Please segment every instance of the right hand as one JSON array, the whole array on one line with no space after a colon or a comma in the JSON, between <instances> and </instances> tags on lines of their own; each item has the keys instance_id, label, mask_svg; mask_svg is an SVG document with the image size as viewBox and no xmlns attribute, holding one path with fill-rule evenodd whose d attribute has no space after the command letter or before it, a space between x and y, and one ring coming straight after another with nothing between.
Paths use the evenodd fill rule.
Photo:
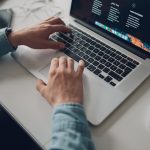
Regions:
<instances>
[{"instance_id":1,"label":"right hand","mask_svg":"<svg viewBox=\"0 0 150 150\"><path fill-rule=\"evenodd\" d=\"M79 63L77 71L74 70L74 63L73 59L69 58L62 57L60 58L55 58L52 60L50 69L49 74L48 84L46 85L42 80L38 80L37 83L37 89L46 100L53 106L69 103L77 103L82 104L83 100L83 84L82 77L84 69L84 62L81 60Z\"/></svg>"}]
</instances>

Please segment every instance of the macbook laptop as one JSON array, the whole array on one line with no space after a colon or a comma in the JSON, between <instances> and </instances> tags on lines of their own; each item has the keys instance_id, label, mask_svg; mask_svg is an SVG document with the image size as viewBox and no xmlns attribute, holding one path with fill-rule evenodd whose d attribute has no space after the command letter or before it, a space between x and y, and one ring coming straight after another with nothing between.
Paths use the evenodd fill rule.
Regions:
<instances>
[{"instance_id":1,"label":"macbook laptop","mask_svg":"<svg viewBox=\"0 0 150 150\"><path fill-rule=\"evenodd\" d=\"M46 83L48 79L48 73L51 59L55 57L66 56L74 59L76 68L80 59L84 60L86 65L83 78L84 82L84 106L88 121L94 125L98 125L102 122L126 99L150 74L150 32L149 28L150 24L149 20L150 6L150 2L146 1L134 0L135 1L128 0L124 1L116 0L108 1L110 0L72 0L72 1L68 26L72 29L72 34L56 33L49 37L53 40L65 43L66 47L62 52L58 51L50 51L48 50L43 52L39 51L34 51L27 47L20 47L18 51L12 56L30 72L38 78L43 79Z\"/></svg>"}]
</instances>

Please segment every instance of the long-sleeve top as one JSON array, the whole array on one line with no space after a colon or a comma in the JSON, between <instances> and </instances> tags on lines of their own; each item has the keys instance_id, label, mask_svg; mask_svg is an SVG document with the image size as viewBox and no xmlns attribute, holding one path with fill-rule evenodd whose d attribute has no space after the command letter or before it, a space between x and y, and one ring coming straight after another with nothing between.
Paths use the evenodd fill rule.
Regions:
<instances>
[{"instance_id":1,"label":"long-sleeve top","mask_svg":"<svg viewBox=\"0 0 150 150\"><path fill-rule=\"evenodd\" d=\"M51 142L49 150L95 150L88 124L84 110L83 106L79 104L64 104L54 107L53 112L52 120L53 122L52 129ZM0 57L8 53L9 52L14 52L15 50L9 41L6 34L6 29L0 29Z\"/></svg>"}]
</instances>

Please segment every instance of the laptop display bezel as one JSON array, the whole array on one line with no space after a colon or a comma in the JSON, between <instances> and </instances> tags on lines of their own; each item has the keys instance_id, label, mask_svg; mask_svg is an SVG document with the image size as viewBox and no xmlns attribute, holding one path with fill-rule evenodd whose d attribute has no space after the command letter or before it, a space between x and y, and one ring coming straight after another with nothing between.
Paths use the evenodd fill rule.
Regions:
<instances>
[{"instance_id":1,"label":"laptop display bezel","mask_svg":"<svg viewBox=\"0 0 150 150\"><path fill-rule=\"evenodd\" d=\"M75 20L75 21L89 29L95 32L101 36L111 41L127 50L142 58L143 59L145 59L150 58L150 53L145 51L142 49L122 39L103 29L101 28L96 28L94 25L93 23L93 25L82 20L76 16L72 13L73 4L73 0L72 1L70 11L70 16L74 18Z\"/></svg>"}]
</instances>

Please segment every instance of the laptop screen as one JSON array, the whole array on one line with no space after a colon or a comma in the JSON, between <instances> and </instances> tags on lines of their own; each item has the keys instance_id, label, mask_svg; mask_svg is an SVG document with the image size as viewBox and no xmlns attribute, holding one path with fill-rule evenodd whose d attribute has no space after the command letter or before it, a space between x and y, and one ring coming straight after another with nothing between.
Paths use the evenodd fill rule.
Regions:
<instances>
[{"instance_id":1,"label":"laptop screen","mask_svg":"<svg viewBox=\"0 0 150 150\"><path fill-rule=\"evenodd\" d=\"M138 47L141 50L149 53L150 55L150 19L149 21L150 15L150 1L148 0L128 0L124 1L120 0L73 0L72 3L71 11L71 15L76 18L95 27L97 29L103 31L107 34L114 37L114 36L127 44L136 48Z\"/></svg>"}]
</instances>

